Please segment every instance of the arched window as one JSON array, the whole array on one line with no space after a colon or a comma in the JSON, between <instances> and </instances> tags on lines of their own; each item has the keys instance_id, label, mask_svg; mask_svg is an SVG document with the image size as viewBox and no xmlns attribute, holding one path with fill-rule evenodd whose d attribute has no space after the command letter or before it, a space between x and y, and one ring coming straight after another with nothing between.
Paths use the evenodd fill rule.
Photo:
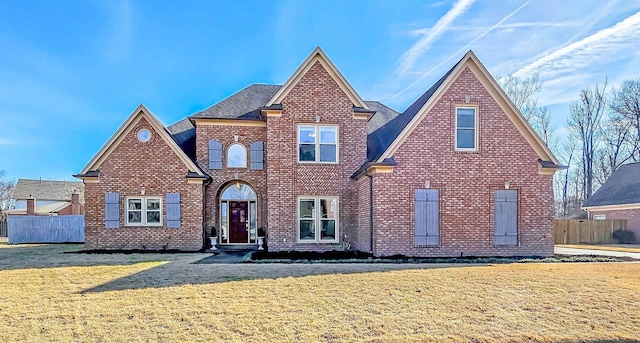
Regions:
<instances>
[{"instance_id":1,"label":"arched window","mask_svg":"<svg viewBox=\"0 0 640 343\"><path fill-rule=\"evenodd\" d=\"M254 190L248 185L243 183L238 182L230 185L222 192L221 196L221 200L225 201L226 200L251 200L256 201L256 194Z\"/></svg>"},{"instance_id":2,"label":"arched window","mask_svg":"<svg viewBox=\"0 0 640 343\"><path fill-rule=\"evenodd\" d=\"M247 155L246 148L242 144L236 143L231 145L228 149L227 156L227 167L232 168L247 168Z\"/></svg>"}]
</instances>

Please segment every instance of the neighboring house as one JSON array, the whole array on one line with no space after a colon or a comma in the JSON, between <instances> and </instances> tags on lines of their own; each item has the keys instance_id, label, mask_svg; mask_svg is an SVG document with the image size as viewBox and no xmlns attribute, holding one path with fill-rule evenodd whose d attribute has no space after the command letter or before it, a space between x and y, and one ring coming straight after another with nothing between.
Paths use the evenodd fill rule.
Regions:
<instances>
[{"instance_id":1,"label":"neighboring house","mask_svg":"<svg viewBox=\"0 0 640 343\"><path fill-rule=\"evenodd\" d=\"M86 185L86 247L90 249L170 249L197 250L203 248L205 233L213 226L219 229L220 243L255 246L259 227L266 231L269 251L323 251L350 248L382 255L434 256L553 255L553 210L552 176L561 166L471 50L402 114L378 102L363 100L319 47L314 50L284 85L251 85L206 109L165 128L149 110L141 104L78 175Z\"/></svg>"},{"instance_id":2,"label":"neighboring house","mask_svg":"<svg viewBox=\"0 0 640 343\"><path fill-rule=\"evenodd\" d=\"M588 212L590 219L598 220L613 219L623 219L627 220L627 226L628 230L634 231L636 239L640 239L640 163L631 163L619 167L593 195L584 202L582 208Z\"/></svg>"},{"instance_id":3,"label":"neighboring house","mask_svg":"<svg viewBox=\"0 0 640 343\"><path fill-rule=\"evenodd\" d=\"M14 193L15 205L12 210L7 211L8 214L15 215L61 215L84 214L84 184L80 182L46 180L18 179Z\"/></svg>"}]
</instances>

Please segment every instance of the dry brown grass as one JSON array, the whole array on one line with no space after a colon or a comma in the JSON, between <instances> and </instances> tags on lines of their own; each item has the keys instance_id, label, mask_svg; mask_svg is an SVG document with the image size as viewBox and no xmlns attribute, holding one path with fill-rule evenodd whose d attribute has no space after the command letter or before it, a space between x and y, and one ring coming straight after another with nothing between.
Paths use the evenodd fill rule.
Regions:
<instances>
[{"instance_id":1,"label":"dry brown grass","mask_svg":"<svg viewBox=\"0 0 640 343\"><path fill-rule=\"evenodd\" d=\"M576 245L563 244L561 245L557 245L555 246L567 248L584 249L596 250L613 251L625 252L640 253L640 249L638 245L632 245L628 246L620 245L590 245L586 244Z\"/></svg>"},{"instance_id":2,"label":"dry brown grass","mask_svg":"<svg viewBox=\"0 0 640 343\"><path fill-rule=\"evenodd\" d=\"M201 254L151 255L104 255L60 254L79 246L0 246L0 335L4 342L24 341L89 342L319 342L412 342L436 341L519 342L583 342L619 339L634 340L640 337L640 263L514 264L480 266L422 265L366 264L210 265L190 263L205 256Z\"/></svg>"}]
</instances>

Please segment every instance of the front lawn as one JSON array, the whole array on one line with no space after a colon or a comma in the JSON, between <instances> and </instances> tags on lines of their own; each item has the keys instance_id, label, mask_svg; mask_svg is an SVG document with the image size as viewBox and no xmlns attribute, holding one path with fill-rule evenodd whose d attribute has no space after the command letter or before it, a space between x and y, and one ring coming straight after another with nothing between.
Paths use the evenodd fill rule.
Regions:
<instances>
[{"instance_id":1,"label":"front lawn","mask_svg":"<svg viewBox=\"0 0 640 343\"><path fill-rule=\"evenodd\" d=\"M371 264L191 264L209 254L65 254L61 252L82 249L77 245L12 246L0 244L0 319L2 342L32 341L83 342L336 342L477 341L500 342L589 342L615 339L634 341L640 336L640 263L527 263L473 266L469 265Z\"/></svg>"}]
</instances>

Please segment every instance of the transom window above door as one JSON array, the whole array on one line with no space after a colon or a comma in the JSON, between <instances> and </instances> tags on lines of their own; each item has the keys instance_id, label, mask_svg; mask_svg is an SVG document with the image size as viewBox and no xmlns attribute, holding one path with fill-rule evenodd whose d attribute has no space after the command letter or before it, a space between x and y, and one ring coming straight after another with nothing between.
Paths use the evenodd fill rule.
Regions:
<instances>
[{"instance_id":1,"label":"transom window above door","mask_svg":"<svg viewBox=\"0 0 640 343\"><path fill-rule=\"evenodd\" d=\"M298 125L298 161L304 163L338 163L338 126L309 125Z\"/></svg>"}]
</instances>

